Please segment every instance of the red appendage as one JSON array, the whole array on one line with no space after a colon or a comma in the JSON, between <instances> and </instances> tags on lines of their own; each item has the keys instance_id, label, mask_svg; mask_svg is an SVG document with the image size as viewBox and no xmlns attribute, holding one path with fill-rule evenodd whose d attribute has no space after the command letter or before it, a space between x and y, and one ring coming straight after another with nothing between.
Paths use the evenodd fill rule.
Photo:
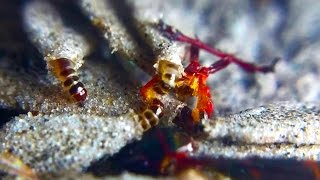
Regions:
<instances>
[{"instance_id":1,"label":"red appendage","mask_svg":"<svg viewBox=\"0 0 320 180\"><path fill-rule=\"evenodd\" d=\"M166 37L173 40L183 42L190 44L195 47L202 49L210 53L211 54L220 58L224 61L222 66L221 64L221 69L225 68L229 63L234 63L246 71L251 73L258 72L266 73L274 71L274 67L277 62L280 58L276 58L272 61L271 65L262 66L258 66L252 63L245 62L245 61L238 58L232 55L211 47L198 39L191 38L185 35L181 32L180 31L173 28L173 27L163 23L164 22L160 21L159 24L160 29ZM214 71L209 73L213 73L217 71L218 70L212 70Z\"/></svg>"},{"instance_id":2,"label":"red appendage","mask_svg":"<svg viewBox=\"0 0 320 180\"><path fill-rule=\"evenodd\" d=\"M172 40L183 42L187 43L191 45L190 52L190 63L185 69L186 75L181 79L189 83L190 87L196 91L197 91L196 97L198 97L196 108L193 110L192 115L194 121L198 121L201 113L206 113L210 117L214 110L213 103L211 99L210 90L206 83L208 76L225 68L231 63L235 64L244 70L250 73L260 72L265 73L272 72L274 71L274 67L277 62L279 58L274 59L270 65L264 66L260 66L250 63L244 61L230 54L221 51L217 49L213 48L196 38L191 38L185 35L178 30L160 21L159 26L160 31L167 37ZM220 58L219 60L208 67L201 67L199 60L199 49L205 50L211 54ZM197 85L193 84L195 77L199 80Z\"/></svg>"},{"instance_id":3,"label":"red appendage","mask_svg":"<svg viewBox=\"0 0 320 180\"><path fill-rule=\"evenodd\" d=\"M199 121L201 117L200 117L204 112L210 118L214 110L214 106L212 101L211 98L210 89L207 85L206 82L209 75L209 71L210 69L206 67L201 67L201 66L198 59L199 59L199 48L192 45L190 49L190 63L185 69L185 73L186 73L185 77L186 79L190 79L197 78L198 82L198 83L195 88L197 98L197 103L196 107L192 112L192 116L194 121Z\"/></svg>"}]
</instances>

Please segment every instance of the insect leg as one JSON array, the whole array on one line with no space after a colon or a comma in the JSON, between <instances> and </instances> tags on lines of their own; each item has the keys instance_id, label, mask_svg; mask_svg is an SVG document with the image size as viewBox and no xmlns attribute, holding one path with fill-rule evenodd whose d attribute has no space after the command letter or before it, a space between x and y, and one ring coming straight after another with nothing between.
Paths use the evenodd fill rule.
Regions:
<instances>
[{"instance_id":1,"label":"insect leg","mask_svg":"<svg viewBox=\"0 0 320 180\"><path fill-rule=\"evenodd\" d=\"M263 73L274 72L274 68L276 64L280 59L279 58L275 58L271 63L270 65L259 66L252 63L246 62L231 55L226 54L226 57L225 57L221 60L211 65L208 69L209 69L209 73L214 73L222 69L223 69L231 63L233 63L239 66L239 67L247 72L252 73L261 72Z\"/></svg>"},{"instance_id":2,"label":"insect leg","mask_svg":"<svg viewBox=\"0 0 320 180\"><path fill-rule=\"evenodd\" d=\"M209 69L206 67L201 67L200 63L199 62L199 49L197 46L191 45L190 50L190 64L185 68L185 72L186 74L184 79L182 79L183 83L181 84L186 84L192 89L193 89L192 95L196 97L195 106L192 110L191 114L193 122L199 122L200 118L208 116L209 118L213 112L213 103L211 99L210 89L209 88L206 83L207 79L209 75ZM184 88L184 90L183 91L180 87L178 91L181 95L181 92L187 92L188 88ZM177 83L178 85L181 83Z\"/></svg>"},{"instance_id":3,"label":"insect leg","mask_svg":"<svg viewBox=\"0 0 320 180\"><path fill-rule=\"evenodd\" d=\"M195 73L199 71L201 64L200 66L199 59L199 48L193 45L191 45L190 50L190 64L183 70L187 73Z\"/></svg>"},{"instance_id":4,"label":"insect leg","mask_svg":"<svg viewBox=\"0 0 320 180\"><path fill-rule=\"evenodd\" d=\"M223 52L204 43L198 39L189 37L185 35L181 32L179 30L175 29L171 26L166 24L161 21L160 20L159 25L160 29L164 35L168 38L172 40L183 42L190 44L195 47L197 47L206 51L213 55L230 62L228 63L234 63L239 66L246 71L251 73L258 72L266 73L274 71L274 67L279 60L279 58L275 58L270 65L263 66L259 66L252 63L246 62L245 61L234 56L234 55Z\"/></svg>"},{"instance_id":5,"label":"insect leg","mask_svg":"<svg viewBox=\"0 0 320 180\"><path fill-rule=\"evenodd\" d=\"M191 45L190 50L190 62L197 61L199 61L199 48L193 45Z\"/></svg>"},{"instance_id":6,"label":"insect leg","mask_svg":"<svg viewBox=\"0 0 320 180\"><path fill-rule=\"evenodd\" d=\"M220 59L222 60L219 60L211 65L207 68L208 73L212 74L225 68L232 62L225 59Z\"/></svg>"}]
</instances>

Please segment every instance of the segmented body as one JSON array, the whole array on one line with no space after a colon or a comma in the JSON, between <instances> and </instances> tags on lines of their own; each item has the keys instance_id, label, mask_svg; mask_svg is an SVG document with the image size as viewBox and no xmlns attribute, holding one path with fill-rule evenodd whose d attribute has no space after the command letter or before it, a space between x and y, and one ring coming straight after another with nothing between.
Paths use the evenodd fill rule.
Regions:
<instances>
[{"instance_id":1,"label":"segmented body","mask_svg":"<svg viewBox=\"0 0 320 180\"><path fill-rule=\"evenodd\" d=\"M30 39L38 50L42 55L45 62L46 62L48 71L56 77L61 83L63 88L72 100L76 102L81 102L85 100L87 96L87 92L76 73L84 62L83 58L90 53L91 45L84 36L75 30L70 28L64 23L60 14L48 1L35 1L32 1L25 6L23 10L25 21L24 27Z\"/></svg>"},{"instance_id":2,"label":"segmented body","mask_svg":"<svg viewBox=\"0 0 320 180\"><path fill-rule=\"evenodd\" d=\"M147 108L143 112L139 114L139 121L145 124L148 124L144 122L151 121L150 126L143 125L144 130L148 130L152 125L157 125L159 120L162 116L164 107L160 100L160 96L162 96L170 92L170 90L174 89L176 94L179 100L186 101L189 97L194 96L199 97L196 105L192 112L192 116L195 121L199 121L201 117L205 116L204 113L210 116L213 111L213 104L211 100L210 90L206 84L206 81L209 75L205 69L200 72L194 73L186 69L185 74L180 78L174 78L174 88L167 84L168 81L163 81L163 78L159 76L154 76L146 85L141 88L141 94L147 104ZM155 109L154 105L156 101L160 108ZM142 114L146 112L151 113L147 116ZM164 75L165 77L169 77L171 75ZM169 78L165 79L168 80Z\"/></svg>"},{"instance_id":3,"label":"segmented body","mask_svg":"<svg viewBox=\"0 0 320 180\"><path fill-rule=\"evenodd\" d=\"M75 70L74 70L72 61L66 58L61 58L49 61L49 65L51 68L51 70L57 79L61 82L63 87L73 100L77 102L81 102L85 100L87 96L87 91L84 87L84 86L79 80L79 78Z\"/></svg>"},{"instance_id":4,"label":"segmented body","mask_svg":"<svg viewBox=\"0 0 320 180\"><path fill-rule=\"evenodd\" d=\"M159 29L164 35L173 40L187 43L191 45L190 50L190 64L181 73L181 61L176 61L159 60L155 66L157 74L146 85L142 87L141 92L146 104L152 105L154 99L155 100L159 101L159 97L167 93L172 89L173 89L178 99L186 102L189 98L194 97L196 98L195 104L192 108L191 118L194 124L199 123L200 119L210 117L214 111L214 106L211 98L210 89L206 83L208 76L225 68L230 64L233 63L249 73L253 73L257 72L264 73L272 72L278 59L275 59L269 66L258 66L254 64L246 62L230 54L228 54L213 48L203 43L202 41L188 37L172 27L160 22L159 25ZM208 67L202 67L199 62L199 51L200 49L204 50L221 59L219 60ZM159 119L156 112L148 116L141 116L141 112L139 118L140 122L152 121L152 124L158 124ZM155 112L148 110L149 106L148 106L142 113L149 112ZM145 130L149 130L150 126L143 126ZM151 119L147 118L151 116ZM142 117L144 117L142 121Z\"/></svg>"},{"instance_id":5,"label":"segmented body","mask_svg":"<svg viewBox=\"0 0 320 180\"><path fill-rule=\"evenodd\" d=\"M144 97L146 102L146 107L142 110L144 111L140 112L138 117L141 124L144 130L147 130L152 127L158 124L159 123L159 119L163 116L164 105L159 98L160 98L161 95L164 95L168 93L170 89L170 87L166 84L161 81L159 81L161 77L155 76L152 80L147 83L142 89L141 87L141 93L143 97Z\"/></svg>"}]
</instances>

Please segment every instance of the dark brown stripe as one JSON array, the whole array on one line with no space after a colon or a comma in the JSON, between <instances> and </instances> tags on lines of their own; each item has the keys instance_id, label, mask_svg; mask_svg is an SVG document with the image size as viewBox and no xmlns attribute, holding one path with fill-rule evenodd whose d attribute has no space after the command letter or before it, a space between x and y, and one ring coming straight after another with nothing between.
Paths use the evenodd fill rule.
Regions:
<instances>
[{"instance_id":1,"label":"dark brown stripe","mask_svg":"<svg viewBox=\"0 0 320 180\"><path fill-rule=\"evenodd\" d=\"M70 76L69 78L68 76L64 83L64 86L67 87L71 86L74 82L79 80L79 77L77 76Z\"/></svg>"},{"instance_id":2,"label":"dark brown stripe","mask_svg":"<svg viewBox=\"0 0 320 180\"><path fill-rule=\"evenodd\" d=\"M79 90L83 89L84 85L80 82L78 82L78 83L72 86L71 87L69 90L69 92L71 95L76 94L80 91Z\"/></svg>"},{"instance_id":3,"label":"dark brown stripe","mask_svg":"<svg viewBox=\"0 0 320 180\"><path fill-rule=\"evenodd\" d=\"M166 91L168 92L169 91L171 87L167 84L162 81L161 83L161 87Z\"/></svg>"},{"instance_id":4,"label":"dark brown stripe","mask_svg":"<svg viewBox=\"0 0 320 180\"><path fill-rule=\"evenodd\" d=\"M161 83L156 84L153 88L154 91L160 95L164 95L168 93L169 91L169 87L165 84L161 82Z\"/></svg>"},{"instance_id":5,"label":"dark brown stripe","mask_svg":"<svg viewBox=\"0 0 320 180\"><path fill-rule=\"evenodd\" d=\"M87 91L84 87L84 85L80 82L79 82L76 84L71 86L71 88L69 90L70 95L75 99L73 100L79 101L77 102L81 102L85 100L87 96Z\"/></svg>"},{"instance_id":6,"label":"dark brown stripe","mask_svg":"<svg viewBox=\"0 0 320 180\"><path fill-rule=\"evenodd\" d=\"M165 90L164 92L162 88L158 86L154 86L153 89L157 94L161 95L165 95L166 94Z\"/></svg>"},{"instance_id":7,"label":"dark brown stripe","mask_svg":"<svg viewBox=\"0 0 320 180\"><path fill-rule=\"evenodd\" d=\"M178 66L172 63L167 63L166 66L167 68L178 69Z\"/></svg>"},{"instance_id":8,"label":"dark brown stripe","mask_svg":"<svg viewBox=\"0 0 320 180\"><path fill-rule=\"evenodd\" d=\"M153 114L152 111L145 111L144 114L145 118L148 119L148 120L153 118Z\"/></svg>"},{"instance_id":9,"label":"dark brown stripe","mask_svg":"<svg viewBox=\"0 0 320 180\"><path fill-rule=\"evenodd\" d=\"M76 70L69 68L68 69L64 69L60 74L60 76L65 77L66 77L76 72L74 71Z\"/></svg>"},{"instance_id":10,"label":"dark brown stripe","mask_svg":"<svg viewBox=\"0 0 320 180\"><path fill-rule=\"evenodd\" d=\"M169 80L172 79L173 75L174 74L169 73L165 73L164 76L165 78Z\"/></svg>"},{"instance_id":11,"label":"dark brown stripe","mask_svg":"<svg viewBox=\"0 0 320 180\"><path fill-rule=\"evenodd\" d=\"M64 68L68 67L72 66L72 64L71 60L70 60L66 58L61 58L54 60L58 62L57 63L59 67L59 69L66 69Z\"/></svg>"},{"instance_id":12,"label":"dark brown stripe","mask_svg":"<svg viewBox=\"0 0 320 180\"><path fill-rule=\"evenodd\" d=\"M149 120L149 123L152 127L157 125L159 123L159 119L157 118L153 118Z\"/></svg>"},{"instance_id":13,"label":"dark brown stripe","mask_svg":"<svg viewBox=\"0 0 320 180\"><path fill-rule=\"evenodd\" d=\"M139 121L141 125L144 130L145 131L149 129L150 128L150 124L149 124L148 120L145 119L143 115L139 114Z\"/></svg>"}]
</instances>

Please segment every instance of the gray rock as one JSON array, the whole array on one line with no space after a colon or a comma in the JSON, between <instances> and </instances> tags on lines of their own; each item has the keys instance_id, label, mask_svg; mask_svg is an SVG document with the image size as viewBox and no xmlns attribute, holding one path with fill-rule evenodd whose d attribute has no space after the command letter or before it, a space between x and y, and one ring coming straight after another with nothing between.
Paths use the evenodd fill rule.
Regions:
<instances>
[{"instance_id":1,"label":"gray rock","mask_svg":"<svg viewBox=\"0 0 320 180\"><path fill-rule=\"evenodd\" d=\"M191 36L197 35L203 41L224 51L235 54L242 59L260 64L268 64L275 56L283 59L276 65L276 72L272 74L246 74L233 65L211 77L209 83L215 104L215 120L205 121L205 129L208 134L207 138L199 142L199 149L194 155L206 155L244 158L250 156L291 158L319 160L319 103L320 99L319 72L320 63L319 58L319 2L312 0L302 2L298 0L286 1L216 1L201 0L192 2L188 0L171 2L135 0L128 3L134 9L133 24L142 37L157 58L152 59L149 52L132 38L127 30L119 21L115 7L98 6L96 9L89 6L87 0L79 1L79 7L92 22L97 15L103 16L105 26L93 26L79 18L62 16L61 21L40 21L48 16L44 13L32 16L39 19L33 23L31 19L23 18L36 28L29 28L29 39L39 38L40 32L55 31L55 27L74 29L66 36L55 32L54 40L44 39L33 42L43 56L47 56L48 51L79 54L79 67L78 72L89 93L89 97L83 107L69 101L57 81L47 75L46 61L26 58L23 53L34 51L25 50L27 35L21 32L23 22L16 20L18 10L16 2L8 2L0 7L0 20L5 28L0 28L0 109L30 113L14 117L1 129L1 151L10 150L35 169L41 172L59 172L70 169L79 171L104 154L112 155L127 143L139 138L142 134L140 127L135 121L135 115L132 110L137 111L142 105L138 88L143 84L140 80L149 78L144 72L142 78L136 75L138 67L129 63L135 62L146 73L152 75L155 71L153 65L159 58L178 57L185 45L172 42L161 36L152 26L160 17L166 22ZM177 113L183 104L170 95L163 98L166 109L161 125L167 125ZM53 45L53 41L63 42L77 36L87 36L81 40L80 48L66 51ZM61 6L77 14L72 7L77 5L63 1L55 1L48 8L58 7L53 19L65 12ZM103 52L109 56L85 56L105 42L109 43L110 49L104 48ZM201 63L209 65L217 58L201 52ZM117 52L124 61L112 62L115 58L106 52ZM26 6L37 8L29 0ZM288 101L285 103L276 103L280 101ZM96 28L97 31L86 30Z\"/></svg>"},{"instance_id":2,"label":"gray rock","mask_svg":"<svg viewBox=\"0 0 320 180\"><path fill-rule=\"evenodd\" d=\"M22 115L17 117L3 128L1 139L1 151L9 150L14 154L20 157L25 163L29 164L38 172L56 172L68 169L73 169L79 171L88 166L92 160L97 159L106 154L114 154L128 142L141 136L142 130L137 122L133 120L133 114L129 113L118 117L108 117L70 113L65 113L58 115L44 115L32 116L31 113L28 115Z\"/></svg>"},{"instance_id":3,"label":"gray rock","mask_svg":"<svg viewBox=\"0 0 320 180\"><path fill-rule=\"evenodd\" d=\"M259 157L276 158L291 158L319 160L320 156L319 136L320 110L319 105L313 104L306 104L287 102L283 102L246 110L236 114L231 115L227 117L222 117L215 120L210 120L204 121L205 130L208 134L207 139L198 143L199 149L195 154L209 154L215 156L233 157L242 158L255 156Z\"/></svg>"},{"instance_id":4,"label":"gray rock","mask_svg":"<svg viewBox=\"0 0 320 180\"><path fill-rule=\"evenodd\" d=\"M279 103L246 110L236 114L214 120L207 120L205 126L205 130L209 135L209 139L223 138L225 137L230 138L230 140L238 143L253 144L288 143L298 145L308 145L312 144L319 145L320 141L319 137L320 115L320 105L312 104L286 102L284 103Z\"/></svg>"}]
</instances>

